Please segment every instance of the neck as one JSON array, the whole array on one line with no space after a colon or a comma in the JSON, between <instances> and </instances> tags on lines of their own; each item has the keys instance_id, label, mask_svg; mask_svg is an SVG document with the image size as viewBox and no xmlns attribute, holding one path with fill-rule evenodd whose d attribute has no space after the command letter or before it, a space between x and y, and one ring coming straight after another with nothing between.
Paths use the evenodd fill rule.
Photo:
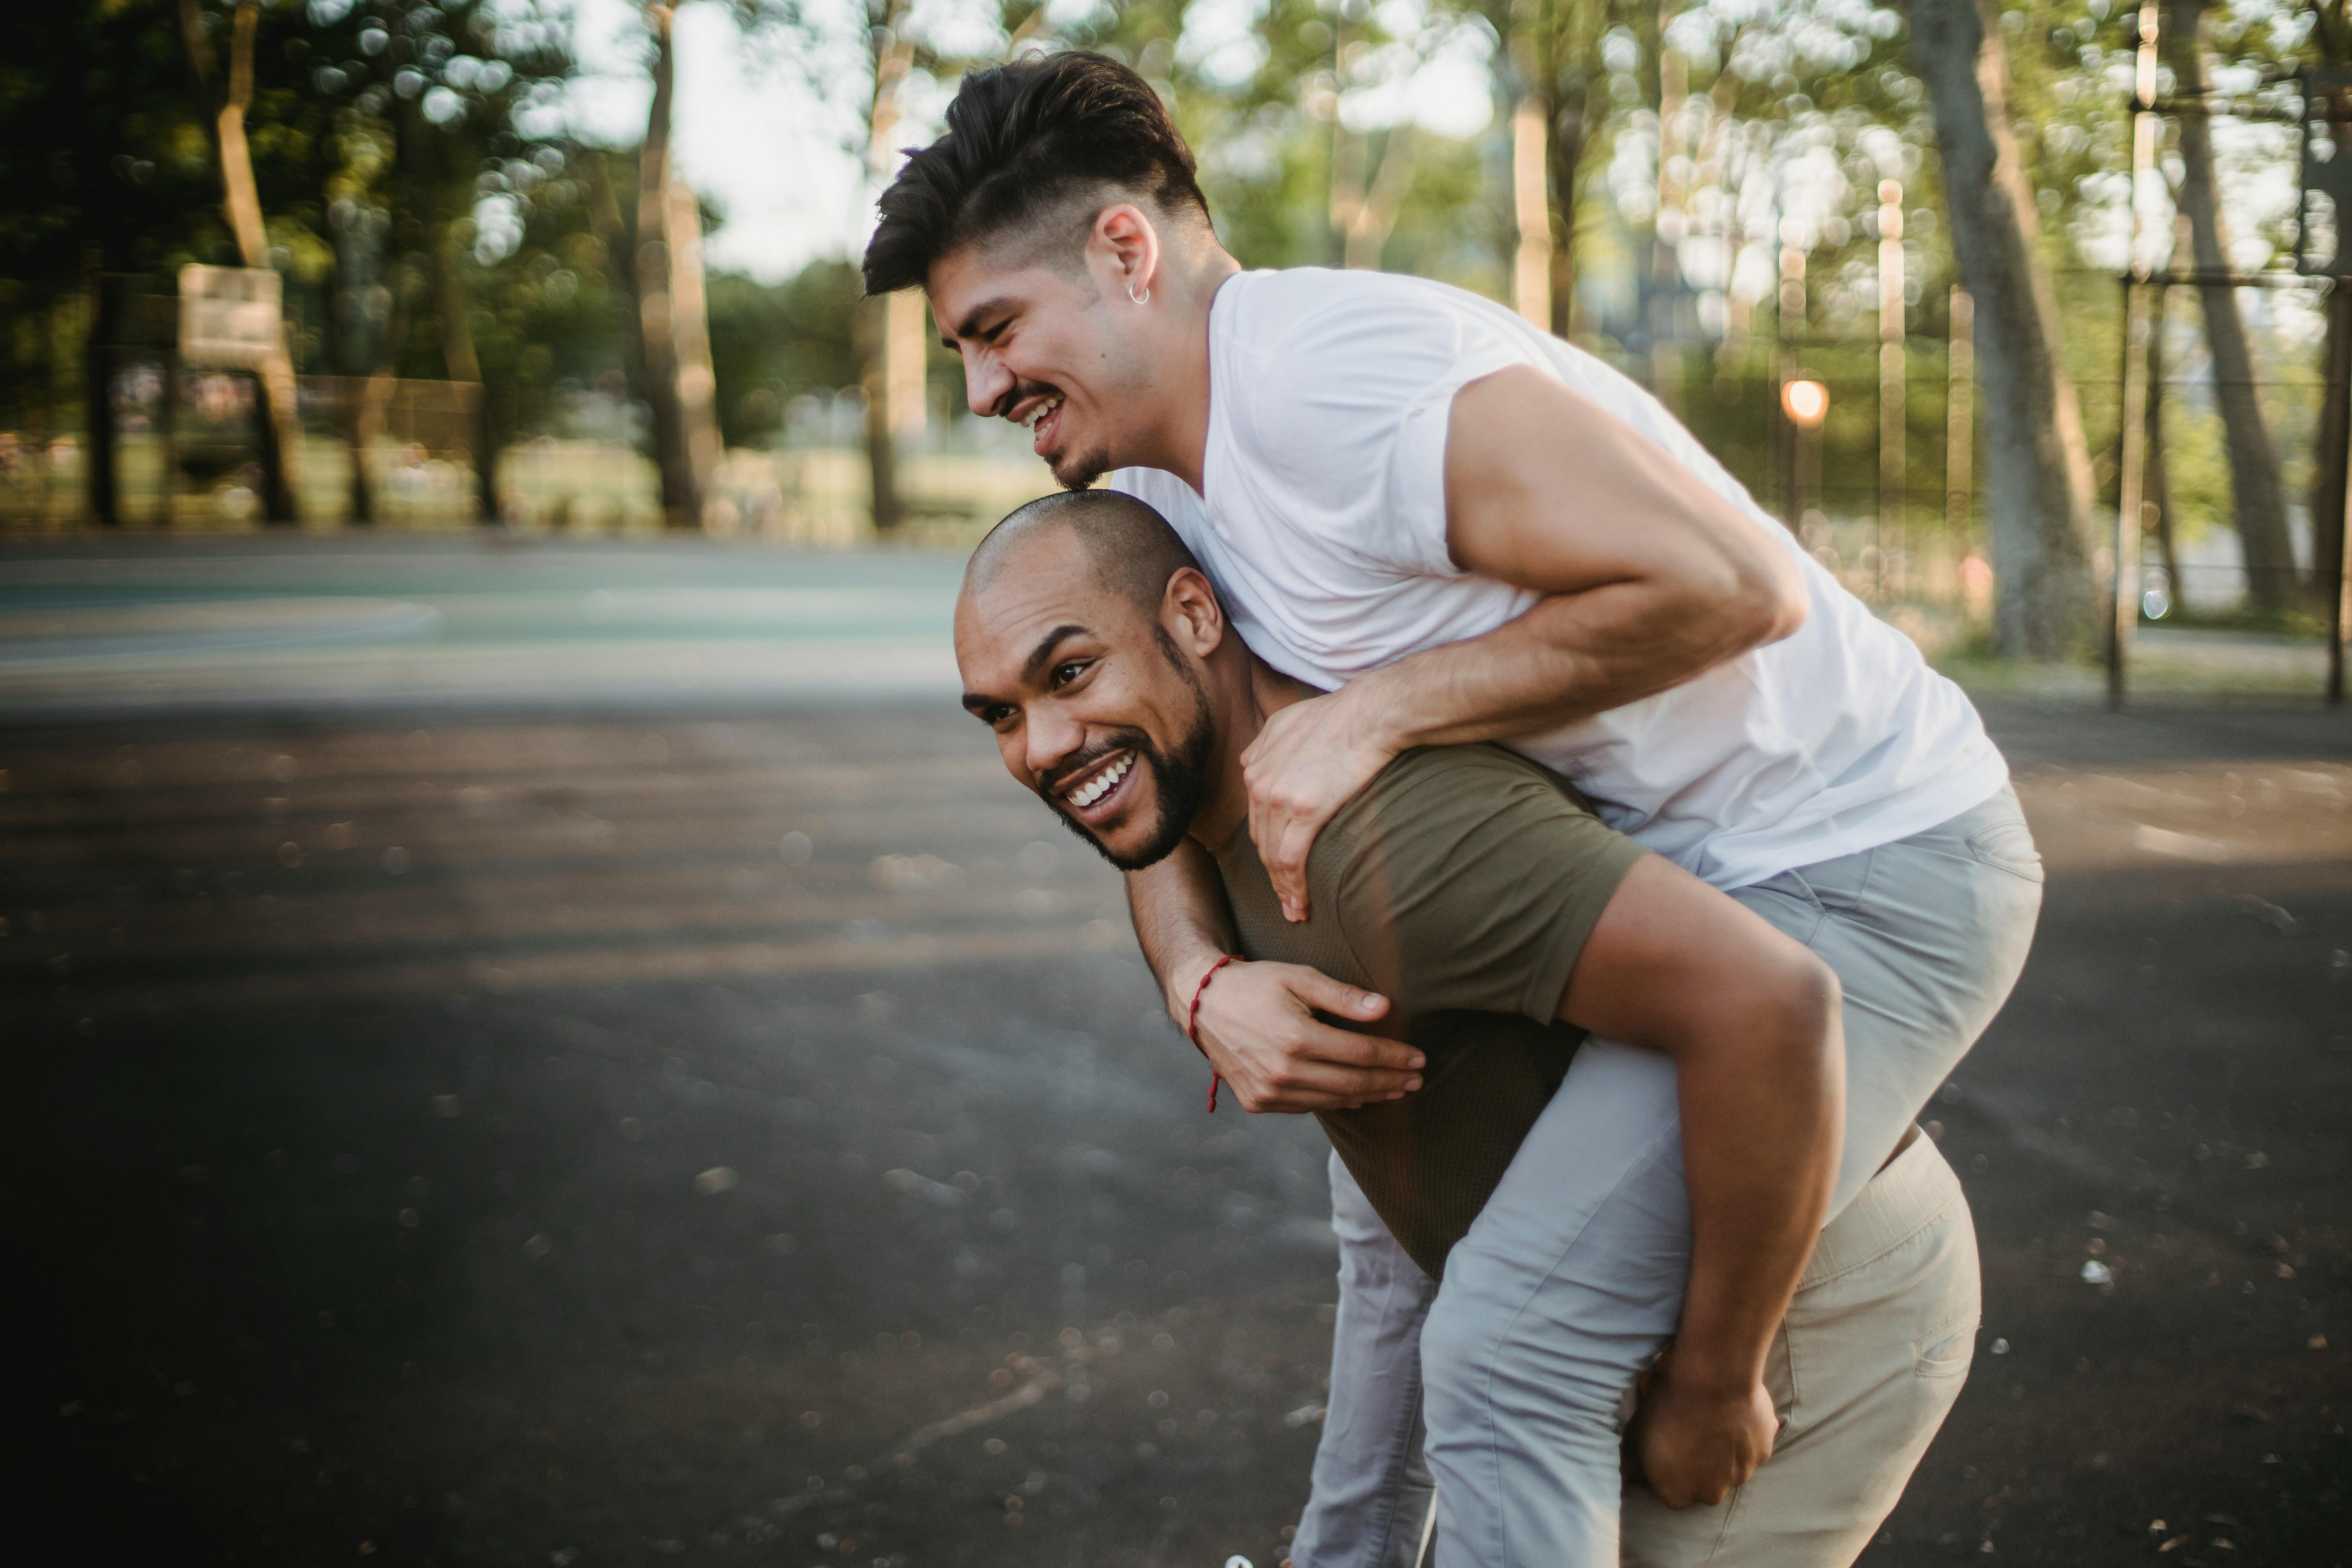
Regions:
<instances>
[{"instance_id":1,"label":"neck","mask_svg":"<svg viewBox=\"0 0 2352 1568\"><path fill-rule=\"evenodd\" d=\"M1180 275L1173 267L1162 267L1162 283L1171 292L1165 352L1154 367L1153 379L1162 411L1150 439L1141 444L1135 458L1139 465L1161 468L1184 480L1197 494L1202 492L1211 402L1209 322L1214 295L1226 280L1242 269L1239 263L1211 237L1201 256L1189 261Z\"/></svg>"},{"instance_id":2,"label":"neck","mask_svg":"<svg viewBox=\"0 0 2352 1568\"><path fill-rule=\"evenodd\" d=\"M1191 836L1211 849L1223 843L1246 818L1249 800L1240 759L1258 736L1269 714L1318 693L1314 689L1277 672L1253 655L1246 658L1245 667L1216 680L1212 690L1218 737L1211 771L1213 782L1190 829Z\"/></svg>"}]
</instances>

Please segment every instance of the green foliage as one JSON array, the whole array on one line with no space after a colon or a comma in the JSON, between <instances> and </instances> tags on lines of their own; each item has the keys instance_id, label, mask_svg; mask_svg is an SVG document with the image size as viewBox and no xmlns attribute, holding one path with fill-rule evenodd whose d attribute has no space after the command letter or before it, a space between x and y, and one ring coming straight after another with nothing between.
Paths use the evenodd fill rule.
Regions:
<instances>
[{"instance_id":1,"label":"green foliage","mask_svg":"<svg viewBox=\"0 0 2352 1568\"><path fill-rule=\"evenodd\" d=\"M757 446L771 440L780 429L785 406L797 395L830 392L856 384L859 371L850 327L862 288L856 265L845 259L816 262L783 284L769 288L740 276L716 276L709 281L709 306L719 418L728 446Z\"/></svg>"},{"instance_id":2,"label":"green foliage","mask_svg":"<svg viewBox=\"0 0 2352 1568\"><path fill-rule=\"evenodd\" d=\"M1053 21L1035 0L996 8L1003 47L1097 47L1133 64L1166 95L1196 150L1222 236L1246 266L1338 265L1334 184L1402 148L1391 106L1358 132L1367 95L1445 48L1485 51L1496 116L1468 141L1419 132L1379 263L1503 297L1514 251L1508 109L1532 93L1578 153L1548 171L1576 270L1580 335L1655 387L1761 496L1776 491L1770 345L1785 331L1833 393L1822 444L1832 509L1867 514L1875 501L1876 184L1903 181L1910 362L1906 488L1915 515L1941 516L1947 300L1953 277L1927 106L1896 14L1868 0L1432 0L1422 9L1356 0L1265 0L1239 33L1184 0L1111 0ZM558 424L569 388L627 391L643 374L634 350L635 156L573 145L551 105L573 68L562 46L568 12L522 0L271 0L262 7L248 132L274 264L285 274L306 374L445 376L466 348L478 363L499 440ZM233 260L207 109L183 56L179 0L68 0L21 8L0 88L0 418L71 422L90 273L132 272L164 292L184 262ZM2103 494L2114 497L2121 294L2112 277L2128 182L2127 70L2137 11L2120 0L2021 0L2000 12L2015 124ZM836 258L773 288L723 275L708 280L720 421L730 445L771 440L792 397L860 382L855 271ZM2302 60L2352 60L2348 1L2236 0L2213 16L2214 69L2235 103L2275 104L2281 74ZM2177 293L2167 438L2173 506L2184 535L2228 520L2229 473L2201 375L2194 300ZM2253 320L2271 425L2298 496L2310 473L2316 336L2295 300L2273 295ZM929 12L905 0L866 0L867 61L898 49L915 76L943 82L988 58L927 42ZM811 70L799 10L783 0L726 0L740 25ZM1654 210L1665 185L1689 234L1726 239L1747 279L1706 277ZM1775 321L1782 241L1804 252L1805 321ZM198 20L220 75L234 5L197 0ZM2242 137L2225 152L2245 174L2292 152ZM2269 213L2241 237L2291 247L2293 214ZM455 278L463 321L444 321L440 268ZM1687 96L1680 122L1660 122L1670 77ZM936 361L935 395L955 383L952 363ZM1696 331L1699 304L1730 318ZM1659 166L1678 134L1683 163Z\"/></svg>"},{"instance_id":3,"label":"green foliage","mask_svg":"<svg viewBox=\"0 0 2352 1568\"><path fill-rule=\"evenodd\" d=\"M562 267L562 248L589 226L552 117L534 114L570 68L553 30L527 5L477 0L399 0L362 9L346 0L278 1L260 9L247 134L269 243L298 322L297 366L307 374L368 374L383 357L405 374L446 376L445 331L423 274L439 247L455 251L493 410L508 410L562 363L582 368L614 358L610 288ZM92 271L140 274L150 291L170 293L184 262L237 263L224 217L211 113L226 81L233 6L207 2L194 8L213 80L200 86L184 51L177 0L86 0L29 8L0 68L0 173L14 195L0 213L0 301L12 329L0 338L0 408L38 418L77 392L69 355L26 322L74 313ZM476 222L485 213L499 220L494 234Z\"/></svg>"}]
</instances>

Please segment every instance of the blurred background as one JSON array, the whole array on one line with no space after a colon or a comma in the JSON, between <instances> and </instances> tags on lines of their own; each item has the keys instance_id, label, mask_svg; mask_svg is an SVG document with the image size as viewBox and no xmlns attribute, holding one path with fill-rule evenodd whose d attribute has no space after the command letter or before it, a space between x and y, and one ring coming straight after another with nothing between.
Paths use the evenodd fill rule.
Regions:
<instances>
[{"instance_id":1,"label":"blurred background","mask_svg":"<svg viewBox=\"0 0 2352 1568\"><path fill-rule=\"evenodd\" d=\"M5 1477L24 1535L57 1561L582 1563L738 1558L810 1564L1280 1563L1323 1412L1334 1256L1314 1125L1201 1111L1202 1076L1135 952L1117 878L1049 823L959 710L947 622L964 551L1005 510L1051 487L1018 429L972 418L917 297L862 300L854 264L898 149L929 141L961 74L1035 48L1103 48L1150 79L1192 141L1223 238L1245 265L1389 268L1478 290L1612 362L1658 395L1839 577L1972 690L2011 757L2053 873L2042 940L2015 1001L1927 1113L1979 1216L1988 1311L1969 1391L1867 1562L2330 1563L2344 1554L2352 1141L2352 738L2340 711L2352 313L2336 216L2352 192L2352 18L2342 3L1977 5L1948 0L702 0L642 8L621 0L72 0L18 16L0 82L0 996L15 1089L0 1192L18 1268L0 1397L31 1461Z\"/></svg>"}]
</instances>

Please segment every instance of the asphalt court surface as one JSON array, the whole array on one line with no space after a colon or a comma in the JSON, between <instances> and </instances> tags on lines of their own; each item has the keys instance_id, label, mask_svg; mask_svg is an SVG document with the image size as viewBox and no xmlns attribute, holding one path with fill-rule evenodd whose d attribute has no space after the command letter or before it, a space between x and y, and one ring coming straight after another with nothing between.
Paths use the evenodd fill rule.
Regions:
<instances>
[{"instance_id":1,"label":"asphalt court surface","mask_svg":"<svg viewBox=\"0 0 2352 1568\"><path fill-rule=\"evenodd\" d=\"M270 595L375 642L254 642L244 615L205 622L221 580L118 590L109 574L0 591L0 955L11 1131L0 1182L14 1245L7 1417L34 1458L11 1474L16 1539L62 1562L1217 1563L1275 1561L1297 1514L1323 1400L1333 1258L1311 1121L1202 1114L1200 1068L1134 957L1115 878L1003 776L984 734L951 706L934 612L954 577L936 558L740 558L716 573L662 552L559 553L534 574L419 552L398 584L293 552ZM1868 1563L2347 1563L2347 1196L2352 1192L2352 721L2312 709L2152 709L2118 717L2064 704L1993 706L2052 868L2036 956L2009 1008L1927 1114L1975 1206L1986 1264L1986 1321L1962 1400ZM811 593L802 609L600 609L590 595ZM349 600L421 605L441 618L423 634L390 612L348 629ZM741 675L726 648L758 647L769 675Z\"/></svg>"}]
</instances>

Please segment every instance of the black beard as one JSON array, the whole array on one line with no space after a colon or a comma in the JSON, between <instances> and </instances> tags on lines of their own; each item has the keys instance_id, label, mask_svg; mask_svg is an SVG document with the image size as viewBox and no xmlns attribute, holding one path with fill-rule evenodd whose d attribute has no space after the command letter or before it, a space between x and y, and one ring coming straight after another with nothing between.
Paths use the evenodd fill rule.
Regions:
<instances>
[{"instance_id":1,"label":"black beard","mask_svg":"<svg viewBox=\"0 0 2352 1568\"><path fill-rule=\"evenodd\" d=\"M1097 452L1066 458L1055 463L1049 463L1049 469L1066 490L1076 492L1090 489L1112 466L1107 455Z\"/></svg>"},{"instance_id":2,"label":"black beard","mask_svg":"<svg viewBox=\"0 0 2352 1568\"><path fill-rule=\"evenodd\" d=\"M1153 626L1164 657L1186 679L1194 697L1194 721L1171 752L1164 754L1140 731L1125 731L1065 772L1065 776L1118 749L1132 750L1139 764L1150 770L1159 804L1158 820L1149 842L1133 855L1116 854L1066 810L1058 794L1047 793L1045 799L1062 823L1121 872L1144 869L1173 853L1186 836L1206 794L1217 732L1207 695L1196 673L1185 664L1163 627Z\"/></svg>"}]
</instances>

